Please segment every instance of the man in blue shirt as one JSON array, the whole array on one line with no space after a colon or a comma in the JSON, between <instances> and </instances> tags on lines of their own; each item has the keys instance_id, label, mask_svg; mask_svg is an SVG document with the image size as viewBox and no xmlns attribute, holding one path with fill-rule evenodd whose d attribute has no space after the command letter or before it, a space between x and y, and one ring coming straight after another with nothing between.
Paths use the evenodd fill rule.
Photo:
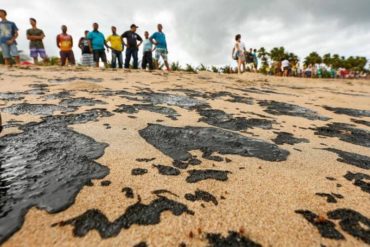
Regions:
<instances>
[{"instance_id":1,"label":"man in blue shirt","mask_svg":"<svg viewBox=\"0 0 370 247\"><path fill-rule=\"evenodd\" d=\"M162 32L163 28L162 24L158 24L157 29L158 27L158 32L156 32L150 37L150 41L156 46L155 63L157 70L159 66L159 60L161 56L163 60L166 67L169 72L170 70L168 60L168 52L166 38L165 34Z\"/></svg>"},{"instance_id":2,"label":"man in blue shirt","mask_svg":"<svg viewBox=\"0 0 370 247\"><path fill-rule=\"evenodd\" d=\"M91 44L93 51L94 60L96 64L96 67L99 67L99 60L101 59L104 64L105 68L107 68L107 59L105 51L105 47L107 48L107 52L109 47L106 42L104 35L100 32L98 31L99 27L98 23L94 23L93 26L93 31L88 34L87 37L91 42Z\"/></svg>"},{"instance_id":3,"label":"man in blue shirt","mask_svg":"<svg viewBox=\"0 0 370 247\"><path fill-rule=\"evenodd\" d=\"M0 20L1 18L0 27L0 45L5 63L5 65L10 65L10 58L13 57L15 58L16 64L20 64L20 59L17 47L17 43L16 40L18 36L18 29L15 23L11 22L6 19L7 13L4 9L0 9Z\"/></svg>"}]
</instances>

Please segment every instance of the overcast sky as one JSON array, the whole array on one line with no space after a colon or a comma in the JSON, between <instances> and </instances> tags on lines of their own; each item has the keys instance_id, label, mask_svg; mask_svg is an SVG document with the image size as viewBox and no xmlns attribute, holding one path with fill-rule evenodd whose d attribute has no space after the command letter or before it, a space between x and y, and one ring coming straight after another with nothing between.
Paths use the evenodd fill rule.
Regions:
<instances>
[{"instance_id":1,"label":"overcast sky","mask_svg":"<svg viewBox=\"0 0 370 247\"><path fill-rule=\"evenodd\" d=\"M169 60L174 61L179 61L183 64L188 63L196 64L203 63L210 65L232 64L231 51L233 46L235 34L240 33L248 48L258 48L262 46L268 49L278 46L283 46L290 51L296 53L302 58L312 51L317 51L321 54L328 53L338 53L342 55L356 55L370 57L370 0L227 0L136 0L132 1L114 0L14 0L1 0L0 7L8 11L8 19L15 22L20 30L19 48L28 52L28 42L24 34L29 27L29 17L37 18L39 27L46 33L45 45L49 55L57 55L58 51L55 44L55 37L59 33L61 24L67 25L76 43L86 29L90 30L93 22L98 22L104 35L109 35L111 25L117 26L119 34L127 30L133 22L140 27L138 32L141 36L144 31L155 32L157 23L163 23L169 47ZM75 53L79 55L79 50L75 47Z\"/></svg>"}]
</instances>

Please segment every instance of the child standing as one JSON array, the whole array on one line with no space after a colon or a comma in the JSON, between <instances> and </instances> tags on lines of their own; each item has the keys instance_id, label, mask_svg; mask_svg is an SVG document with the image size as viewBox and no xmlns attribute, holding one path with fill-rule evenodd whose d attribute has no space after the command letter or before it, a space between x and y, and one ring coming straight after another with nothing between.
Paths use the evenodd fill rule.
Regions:
<instances>
[{"instance_id":1,"label":"child standing","mask_svg":"<svg viewBox=\"0 0 370 247\"><path fill-rule=\"evenodd\" d=\"M145 39L143 42L143 50L142 69L146 71L147 65L149 65L149 70L153 70L153 64L152 53L156 48L153 49L153 45L150 39L149 38L149 34L147 30L144 34L145 38Z\"/></svg>"}]
</instances>

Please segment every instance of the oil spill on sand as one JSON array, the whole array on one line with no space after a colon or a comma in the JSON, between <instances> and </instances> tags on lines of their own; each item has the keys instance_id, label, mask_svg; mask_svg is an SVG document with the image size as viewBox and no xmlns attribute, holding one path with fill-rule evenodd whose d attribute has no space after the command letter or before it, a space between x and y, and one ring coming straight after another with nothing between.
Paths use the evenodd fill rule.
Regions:
<instances>
[{"instance_id":1,"label":"oil spill on sand","mask_svg":"<svg viewBox=\"0 0 370 247\"><path fill-rule=\"evenodd\" d=\"M96 209L89 210L77 217L69 220L58 223L57 225L62 226L71 225L74 227L73 232L76 237L83 237L91 231L94 230L98 231L102 239L115 237L120 233L122 229L128 229L134 224L143 226L160 224L161 214L168 211L176 216L180 216L183 214L194 215L193 211L189 210L187 206L181 203L163 197L159 197L147 205L141 203L140 201L133 205L127 208L125 212L118 218L111 223L106 216L100 211Z\"/></svg>"},{"instance_id":2,"label":"oil spill on sand","mask_svg":"<svg viewBox=\"0 0 370 247\"><path fill-rule=\"evenodd\" d=\"M186 179L186 182L191 183L196 183L204 180L208 180L210 179L220 181L227 181L228 179L228 174L232 173L228 171L224 171L207 169L208 170L192 170L188 171L189 175Z\"/></svg>"},{"instance_id":3,"label":"oil spill on sand","mask_svg":"<svg viewBox=\"0 0 370 247\"><path fill-rule=\"evenodd\" d=\"M294 137L294 135L290 133L284 132L274 132L274 133L279 135L273 140L272 140L275 144L280 145L286 144L293 145L301 143L309 143L309 140L304 138L298 138Z\"/></svg>"},{"instance_id":4,"label":"oil spill on sand","mask_svg":"<svg viewBox=\"0 0 370 247\"><path fill-rule=\"evenodd\" d=\"M75 198L81 189L93 179L102 179L110 172L108 168L93 161L103 156L107 144L97 142L91 138L76 132L66 126L70 123L85 122L95 118L85 116L73 115L71 116L53 116L44 118L43 122L27 124L22 127L23 132L5 136L0 138L0 189L1 193L0 202L0 244L8 238L22 226L25 214L33 206L51 213L56 213L64 210L74 203Z\"/></svg>"},{"instance_id":5,"label":"oil spill on sand","mask_svg":"<svg viewBox=\"0 0 370 247\"><path fill-rule=\"evenodd\" d=\"M365 192L370 194L370 176L366 174L361 173L357 173L347 172L347 174L343 177L346 179L351 182L354 181L354 185L361 188L361 190ZM365 181L367 180L368 182Z\"/></svg>"},{"instance_id":6,"label":"oil spill on sand","mask_svg":"<svg viewBox=\"0 0 370 247\"><path fill-rule=\"evenodd\" d=\"M346 124L342 123L331 123L326 126L313 129L315 131L315 135L323 136L328 137L336 137L345 142L352 143L352 144L366 147L370 147L370 132L366 130L362 129L354 128L353 125Z\"/></svg>"},{"instance_id":7,"label":"oil spill on sand","mask_svg":"<svg viewBox=\"0 0 370 247\"><path fill-rule=\"evenodd\" d=\"M34 104L22 103L20 104L16 104L0 109L3 112L9 113L15 115L21 115L26 114L39 115L46 116L51 115L56 111L66 112L67 111L71 111L71 110L65 107L57 105L47 104Z\"/></svg>"},{"instance_id":8,"label":"oil spill on sand","mask_svg":"<svg viewBox=\"0 0 370 247\"><path fill-rule=\"evenodd\" d=\"M318 229L322 237L331 239L340 240L344 240L345 238L336 228L334 221L339 219L339 224L342 230L354 237L367 244L370 244L370 234L369 230L370 226L370 219L366 217L360 213L350 209L342 208L327 213L328 218L323 216L319 216L312 212L307 210L297 210L296 213L301 215L308 221Z\"/></svg>"},{"instance_id":9,"label":"oil spill on sand","mask_svg":"<svg viewBox=\"0 0 370 247\"><path fill-rule=\"evenodd\" d=\"M337 114L350 116L355 117L370 117L370 111L366 110L351 109L347 108L337 108L326 106L323 107L323 108L329 111L331 111Z\"/></svg>"},{"instance_id":10,"label":"oil spill on sand","mask_svg":"<svg viewBox=\"0 0 370 247\"><path fill-rule=\"evenodd\" d=\"M242 235L236 232L232 231L230 231L227 237L224 237L220 234L209 233L205 235L208 241L210 247L223 247L227 246L244 247L262 247L262 245L253 241Z\"/></svg>"},{"instance_id":11,"label":"oil spill on sand","mask_svg":"<svg viewBox=\"0 0 370 247\"><path fill-rule=\"evenodd\" d=\"M195 194L192 194L188 193L185 195L185 199L189 201L195 202L196 201L200 201L211 202L215 205L217 206L218 204L218 202L215 196L214 196L208 192L197 189L199 190L195 191Z\"/></svg>"},{"instance_id":12,"label":"oil spill on sand","mask_svg":"<svg viewBox=\"0 0 370 247\"><path fill-rule=\"evenodd\" d=\"M347 152L340 150L332 148L326 148L328 149L324 149L324 150L337 154L340 158L336 159L340 162L352 165L356 167L368 170L370 170L370 157L362 155L357 154L355 153Z\"/></svg>"},{"instance_id":13,"label":"oil spill on sand","mask_svg":"<svg viewBox=\"0 0 370 247\"><path fill-rule=\"evenodd\" d=\"M222 154L233 154L245 157L255 157L263 160L272 161L283 161L287 159L289 152L285 150L281 149L277 146L261 140L247 137L221 129L215 128L189 127L179 128L154 124L150 124L144 129L139 131L140 136L163 153L176 161L186 161L193 158L189 152L193 150L201 150L203 153L203 157L207 159L212 159L211 155L215 152Z\"/></svg>"},{"instance_id":14,"label":"oil spill on sand","mask_svg":"<svg viewBox=\"0 0 370 247\"><path fill-rule=\"evenodd\" d=\"M266 112L273 115L283 115L301 117L305 118L309 120L317 120L328 121L330 118L323 116L319 115L318 113L314 111L297 105L280 102L274 101L268 101L264 100L259 102L259 105L268 108L264 111Z\"/></svg>"},{"instance_id":15,"label":"oil spill on sand","mask_svg":"<svg viewBox=\"0 0 370 247\"><path fill-rule=\"evenodd\" d=\"M140 110L152 112L160 114L165 116L173 120L177 120L177 117L181 116L173 109L168 107L152 105L153 104L142 104L126 105L125 104L118 106L118 107L114 112L118 113L122 113L122 112L126 113L131 114L139 113Z\"/></svg>"}]
</instances>

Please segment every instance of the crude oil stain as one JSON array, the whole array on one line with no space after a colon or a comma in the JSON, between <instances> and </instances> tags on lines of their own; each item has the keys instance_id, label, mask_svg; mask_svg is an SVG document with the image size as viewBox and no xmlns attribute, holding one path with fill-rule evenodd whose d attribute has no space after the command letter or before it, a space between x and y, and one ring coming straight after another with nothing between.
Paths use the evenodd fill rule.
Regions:
<instances>
[{"instance_id":1,"label":"crude oil stain","mask_svg":"<svg viewBox=\"0 0 370 247\"><path fill-rule=\"evenodd\" d=\"M189 173L189 176L186 178L186 182L191 183L196 183L203 180L207 180L211 179L219 181L227 181L228 179L228 174L232 172L227 171L211 170L191 170L187 172Z\"/></svg>"},{"instance_id":2,"label":"crude oil stain","mask_svg":"<svg viewBox=\"0 0 370 247\"><path fill-rule=\"evenodd\" d=\"M158 170L161 175L170 176L179 176L181 174L180 170L177 169L173 167L161 165L153 165L154 167L158 169Z\"/></svg>"},{"instance_id":3,"label":"crude oil stain","mask_svg":"<svg viewBox=\"0 0 370 247\"><path fill-rule=\"evenodd\" d=\"M228 246L239 247L262 247L262 245L253 241L242 235L236 232L232 231L230 231L228 236L224 237L220 234L209 233L205 235L208 241L210 247L224 247Z\"/></svg>"},{"instance_id":4,"label":"crude oil stain","mask_svg":"<svg viewBox=\"0 0 370 247\"><path fill-rule=\"evenodd\" d=\"M189 152L193 150L201 150L205 159L212 159L211 154L215 152L222 154L233 154L248 157L255 157L263 160L272 161L283 161L287 159L289 152L278 147L278 146L261 140L243 136L239 134L216 128L189 127L179 128L153 124L149 124L147 128L139 131L139 134L149 143L166 155L170 156L173 160L186 161L192 158L192 156Z\"/></svg>"},{"instance_id":5,"label":"crude oil stain","mask_svg":"<svg viewBox=\"0 0 370 247\"><path fill-rule=\"evenodd\" d=\"M332 148L326 148L328 149L324 149L324 150L332 152L338 155L339 155L340 158L337 160L340 162L352 165L357 167L360 168L368 170L370 169L370 157L357 154L349 152L347 152Z\"/></svg>"},{"instance_id":6,"label":"crude oil stain","mask_svg":"<svg viewBox=\"0 0 370 247\"><path fill-rule=\"evenodd\" d=\"M347 174L343 177L345 178L349 181L354 181L354 185L361 188L361 190L370 194L370 176L366 174L361 173L357 173L347 172ZM367 180L368 182L365 181Z\"/></svg>"},{"instance_id":7,"label":"crude oil stain","mask_svg":"<svg viewBox=\"0 0 370 247\"><path fill-rule=\"evenodd\" d=\"M196 201L200 201L211 202L215 205L217 206L218 204L218 202L215 196L214 196L208 192L204 191L198 189L195 193L194 195L189 193L185 195L185 199L189 201L195 202Z\"/></svg>"},{"instance_id":8,"label":"crude oil stain","mask_svg":"<svg viewBox=\"0 0 370 247\"><path fill-rule=\"evenodd\" d=\"M96 209L89 210L80 216L66 221L61 222L57 225L62 226L72 225L74 227L73 232L76 237L85 237L90 231L94 230L98 231L102 239L115 237L120 233L122 229L128 229L133 225L139 225L143 226L160 224L161 214L168 211L177 216L184 214L194 215L193 211L189 210L187 206L181 203L163 197L161 197L146 205L139 202L127 208L125 212L118 218L111 223L106 216L100 211Z\"/></svg>"},{"instance_id":9,"label":"crude oil stain","mask_svg":"<svg viewBox=\"0 0 370 247\"><path fill-rule=\"evenodd\" d=\"M288 145L293 145L301 143L309 143L309 140L304 138L298 138L294 137L294 135L290 133L284 132L275 132L274 133L279 135L273 140L272 140L275 144L279 145L290 144Z\"/></svg>"}]
</instances>

